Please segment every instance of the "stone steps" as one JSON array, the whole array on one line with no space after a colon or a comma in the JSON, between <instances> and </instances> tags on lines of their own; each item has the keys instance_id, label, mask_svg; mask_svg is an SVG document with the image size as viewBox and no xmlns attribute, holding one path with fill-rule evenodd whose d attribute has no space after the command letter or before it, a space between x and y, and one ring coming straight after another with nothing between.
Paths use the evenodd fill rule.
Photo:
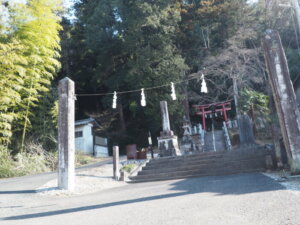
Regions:
<instances>
[{"instance_id":1,"label":"stone steps","mask_svg":"<svg viewBox=\"0 0 300 225\"><path fill-rule=\"evenodd\" d=\"M215 145L217 150L220 151L225 151L226 149L225 140L223 131L218 131L218 130L214 132L215 140ZM212 151L214 150L213 137L213 132L207 132L205 135L205 145L204 147L205 151Z\"/></svg>"},{"instance_id":2,"label":"stone steps","mask_svg":"<svg viewBox=\"0 0 300 225\"><path fill-rule=\"evenodd\" d=\"M257 151L239 152L213 152L199 153L192 155L176 157L159 158L151 160L135 177L130 177L131 182L143 182L163 180L187 178L190 177L213 176L240 173L246 173L251 172L264 171L266 167L265 164L265 156L267 153L261 149Z\"/></svg>"},{"instance_id":3,"label":"stone steps","mask_svg":"<svg viewBox=\"0 0 300 225\"><path fill-rule=\"evenodd\" d=\"M228 152L225 151L221 152L222 151L217 152L196 152L191 155L174 156L171 156L159 158L152 159L151 161L160 161L158 162L166 161L170 161L168 160L172 159L176 160L182 158L187 158L202 157L211 156L209 155L214 156L218 154L223 154Z\"/></svg>"},{"instance_id":4,"label":"stone steps","mask_svg":"<svg viewBox=\"0 0 300 225\"><path fill-rule=\"evenodd\" d=\"M211 171L206 173L200 174L198 172L194 173L189 173L184 175L180 175L170 176L169 173L167 179L166 176L145 176L137 178L130 178L131 180L127 183L134 183L149 182L162 181L167 180L182 179L199 177L216 176L229 175L233 174L252 173L257 172L261 172L265 171L265 168L254 168L256 169L239 170L225 171L221 170L217 171Z\"/></svg>"},{"instance_id":5,"label":"stone steps","mask_svg":"<svg viewBox=\"0 0 300 225\"><path fill-rule=\"evenodd\" d=\"M265 160L261 160L260 158L254 157L256 158L240 160L239 162L233 160L231 161L224 161L226 162L220 161L216 161L209 163L203 163L183 164L179 165L176 167L176 171L193 170L199 169L200 170L205 170L210 167L217 167L215 166L222 167L226 168L225 167L231 164L239 164L243 163L247 165L250 163L251 165L260 166L264 166ZM172 166L158 167L153 167L147 168L148 166L147 167L138 173L138 175L151 174L156 174L166 172L170 172L174 171L174 167Z\"/></svg>"},{"instance_id":6,"label":"stone steps","mask_svg":"<svg viewBox=\"0 0 300 225\"><path fill-rule=\"evenodd\" d=\"M183 156L169 158L167 159L161 158L161 160L159 159L150 160L149 165L168 164L175 163L185 161L190 161L207 160L211 159L222 158L223 156L223 154L216 155L198 156L197 157L196 153L194 158L193 155Z\"/></svg>"},{"instance_id":7,"label":"stone steps","mask_svg":"<svg viewBox=\"0 0 300 225\"><path fill-rule=\"evenodd\" d=\"M176 166L181 165L185 163L192 164L208 164L216 162L221 162L225 160L234 160L238 159L241 160L245 159L249 159L262 156L261 154L248 154L250 155L245 154L225 153L216 152L212 152L209 154L201 156L201 154L190 155L188 156L174 157L167 159L162 158L162 159L151 160L147 165L148 166L144 169L151 169L154 167L161 168L159 167Z\"/></svg>"}]
</instances>

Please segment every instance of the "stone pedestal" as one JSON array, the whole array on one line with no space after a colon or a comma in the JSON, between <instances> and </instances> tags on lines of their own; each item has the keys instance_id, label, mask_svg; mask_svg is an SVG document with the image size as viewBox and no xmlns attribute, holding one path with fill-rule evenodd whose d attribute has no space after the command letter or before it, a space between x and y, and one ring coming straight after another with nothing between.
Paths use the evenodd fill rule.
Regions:
<instances>
[{"instance_id":1,"label":"stone pedestal","mask_svg":"<svg viewBox=\"0 0 300 225\"><path fill-rule=\"evenodd\" d=\"M158 145L160 157L173 156L177 156L181 155L178 144L178 140L177 136L174 135L172 131L169 131L171 132L167 135L166 133L162 132L160 137L158 137Z\"/></svg>"},{"instance_id":2,"label":"stone pedestal","mask_svg":"<svg viewBox=\"0 0 300 225\"><path fill-rule=\"evenodd\" d=\"M162 124L163 130L160 134L160 137L158 137L158 146L160 157L172 156L176 156L181 155L178 144L178 140L177 136L174 135L173 131L170 130L170 126L168 110L167 103L166 101L161 101L160 103L162 119Z\"/></svg>"}]
</instances>

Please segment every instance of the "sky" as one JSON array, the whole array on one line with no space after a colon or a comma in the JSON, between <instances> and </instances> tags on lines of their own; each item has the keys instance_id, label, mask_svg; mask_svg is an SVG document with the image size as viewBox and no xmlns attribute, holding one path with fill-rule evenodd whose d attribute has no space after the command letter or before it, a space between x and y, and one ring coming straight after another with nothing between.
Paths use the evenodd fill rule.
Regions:
<instances>
[{"instance_id":1,"label":"sky","mask_svg":"<svg viewBox=\"0 0 300 225\"><path fill-rule=\"evenodd\" d=\"M248 0L248 3L257 3L259 1L257 0Z\"/></svg>"},{"instance_id":2,"label":"sky","mask_svg":"<svg viewBox=\"0 0 300 225\"><path fill-rule=\"evenodd\" d=\"M74 2L79 1L77 0L61 0L63 1L63 5L66 10L66 11L71 8L74 4ZM10 3L26 3L27 0L9 0ZM74 14L75 13L71 11L70 13L69 11L69 15L64 15L67 17L71 19L74 19L75 18Z\"/></svg>"}]
</instances>

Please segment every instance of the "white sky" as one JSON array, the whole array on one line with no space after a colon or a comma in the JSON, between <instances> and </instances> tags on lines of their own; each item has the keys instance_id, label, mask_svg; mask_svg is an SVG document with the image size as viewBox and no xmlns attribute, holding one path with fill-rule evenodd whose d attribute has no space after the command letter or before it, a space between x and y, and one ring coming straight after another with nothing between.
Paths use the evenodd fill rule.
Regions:
<instances>
[{"instance_id":1,"label":"white sky","mask_svg":"<svg viewBox=\"0 0 300 225\"><path fill-rule=\"evenodd\" d=\"M257 3L259 1L257 0L248 0L248 3Z\"/></svg>"}]
</instances>

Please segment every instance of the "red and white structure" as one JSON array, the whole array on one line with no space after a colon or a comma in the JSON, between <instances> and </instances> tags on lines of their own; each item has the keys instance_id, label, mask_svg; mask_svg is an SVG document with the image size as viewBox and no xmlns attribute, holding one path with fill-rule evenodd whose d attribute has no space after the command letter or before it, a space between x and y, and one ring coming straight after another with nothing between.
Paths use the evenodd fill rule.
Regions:
<instances>
[{"instance_id":1,"label":"red and white structure","mask_svg":"<svg viewBox=\"0 0 300 225\"><path fill-rule=\"evenodd\" d=\"M231 107L231 101L227 101L225 102L215 103L204 105L193 105L193 106L196 110L196 115L200 115L202 118L202 125L204 130L208 129L207 128L206 123L206 119L207 117L211 117L213 113L219 113L224 116L224 119L227 125L228 117L228 110L229 112L232 108Z\"/></svg>"}]
</instances>

